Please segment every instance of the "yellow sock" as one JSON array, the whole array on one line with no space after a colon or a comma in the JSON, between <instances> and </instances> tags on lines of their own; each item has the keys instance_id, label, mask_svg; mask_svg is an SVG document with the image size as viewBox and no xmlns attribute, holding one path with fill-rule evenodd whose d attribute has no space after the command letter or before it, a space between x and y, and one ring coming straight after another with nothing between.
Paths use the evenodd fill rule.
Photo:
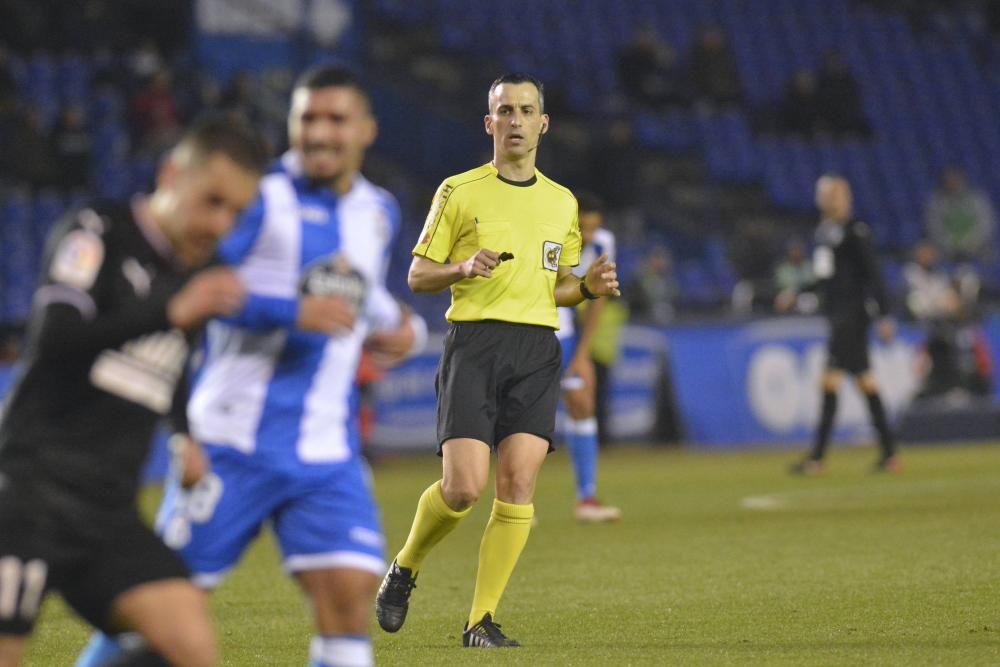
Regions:
<instances>
[{"instance_id":1,"label":"yellow sock","mask_svg":"<svg viewBox=\"0 0 1000 667\"><path fill-rule=\"evenodd\" d=\"M520 505L494 500L492 512L481 542L477 575L472 608L469 619L470 627L481 620L485 613L489 613L495 617L495 611L513 570L529 536L534 509L532 504Z\"/></svg>"},{"instance_id":2,"label":"yellow sock","mask_svg":"<svg viewBox=\"0 0 1000 667\"><path fill-rule=\"evenodd\" d=\"M414 574L418 571L425 557L435 545L455 528L461 519L468 515L472 507L460 512L453 511L446 503L441 492L441 481L439 480L426 489L420 498L411 529L405 544L396 557L398 566L412 569Z\"/></svg>"}]
</instances>

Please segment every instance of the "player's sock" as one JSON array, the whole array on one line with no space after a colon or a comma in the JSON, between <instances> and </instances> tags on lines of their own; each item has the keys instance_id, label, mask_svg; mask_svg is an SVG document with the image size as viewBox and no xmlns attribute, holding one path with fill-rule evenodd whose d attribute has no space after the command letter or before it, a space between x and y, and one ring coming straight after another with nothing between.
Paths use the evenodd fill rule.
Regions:
<instances>
[{"instance_id":1,"label":"player's sock","mask_svg":"<svg viewBox=\"0 0 1000 667\"><path fill-rule=\"evenodd\" d=\"M532 504L522 505L506 503L495 499L492 512L481 542L477 575L472 608L469 618L469 627L479 622L487 612L493 615L513 570L529 536L534 508Z\"/></svg>"},{"instance_id":2,"label":"player's sock","mask_svg":"<svg viewBox=\"0 0 1000 667\"><path fill-rule=\"evenodd\" d=\"M575 474L577 499L582 500L596 495L596 474L598 454L597 420L593 417L581 420L566 419L566 438Z\"/></svg>"},{"instance_id":3,"label":"player's sock","mask_svg":"<svg viewBox=\"0 0 1000 667\"><path fill-rule=\"evenodd\" d=\"M102 667L170 667L170 663L164 658L148 647L139 647L134 649L128 649L116 656L111 658L106 662L102 663Z\"/></svg>"},{"instance_id":4,"label":"player's sock","mask_svg":"<svg viewBox=\"0 0 1000 667\"><path fill-rule=\"evenodd\" d=\"M86 646L77 659L74 667L101 667L110 659L121 654L122 649L116 638L99 632L95 632Z\"/></svg>"},{"instance_id":5,"label":"player's sock","mask_svg":"<svg viewBox=\"0 0 1000 667\"><path fill-rule=\"evenodd\" d=\"M309 667L372 667L374 663L374 656L371 638L363 635L329 635L327 636L314 636L310 644Z\"/></svg>"},{"instance_id":6,"label":"player's sock","mask_svg":"<svg viewBox=\"0 0 1000 667\"><path fill-rule=\"evenodd\" d=\"M866 394L869 410L873 424L878 434L882 460L888 459L895 454L895 446L891 432L889 428L884 407L878 392L869 394Z\"/></svg>"},{"instance_id":7,"label":"player's sock","mask_svg":"<svg viewBox=\"0 0 1000 667\"><path fill-rule=\"evenodd\" d=\"M835 391L823 391L822 411L820 421L817 429L815 442L811 453L810 458L814 460L821 460L825 453L826 448L828 444L837 409L838 399L838 393Z\"/></svg>"},{"instance_id":8,"label":"player's sock","mask_svg":"<svg viewBox=\"0 0 1000 667\"><path fill-rule=\"evenodd\" d=\"M454 511L446 503L441 492L441 479L427 488L420 498L411 529L406 542L396 558L396 562L400 567L409 568L416 574L424 559L431 549L456 527L460 521L471 512L472 507L459 512Z\"/></svg>"}]
</instances>

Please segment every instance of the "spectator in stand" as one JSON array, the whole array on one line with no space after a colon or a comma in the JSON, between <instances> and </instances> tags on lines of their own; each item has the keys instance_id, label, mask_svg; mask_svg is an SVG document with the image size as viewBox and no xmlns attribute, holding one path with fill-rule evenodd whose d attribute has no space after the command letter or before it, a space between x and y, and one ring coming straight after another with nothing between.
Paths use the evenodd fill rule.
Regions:
<instances>
[{"instance_id":1,"label":"spectator in stand","mask_svg":"<svg viewBox=\"0 0 1000 667\"><path fill-rule=\"evenodd\" d=\"M682 105L687 101L682 74L677 64L674 50L659 34L652 25L646 24L637 29L631 41L622 49L618 59L618 72L623 89L627 96L641 105L657 111L668 107Z\"/></svg>"},{"instance_id":2,"label":"spectator in stand","mask_svg":"<svg viewBox=\"0 0 1000 667\"><path fill-rule=\"evenodd\" d=\"M15 104L18 92L17 85L11 70L10 56L2 41L0 41L0 114Z\"/></svg>"},{"instance_id":3,"label":"spectator in stand","mask_svg":"<svg viewBox=\"0 0 1000 667\"><path fill-rule=\"evenodd\" d=\"M251 70L242 70L236 74L222 93L219 104L225 112L243 118L246 122L259 123L261 119L258 107L258 99L260 95L260 88L256 77Z\"/></svg>"},{"instance_id":4,"label":"spectator in stand","mask_svg":"<svg viewBox=\"0 0 1000 667\"><path fill-rule=\"evenodd\" d=\"M92 142L86 126L85 117L81 107L75 104L64 107L53 133L52 142L59 171L59 186L66 191L87 188L90 182L90 168L92 148Z\"/></svg>"},{"instance_id":5,"label":"spectator in stand","mask_svg":"<svg viewBox=\"0 0 1000 667\"><path fill-rule=\"evenodd\" d=\"M659 325L666 325L674 320L676 311L675 302L679 294L679 289L673 274L673 259L669 249L660 245L654 245L648 250L630 286L625 292L627 296L629 309L637 322Z\"/></svg>"},{"instance_id":6,"label":"spectator in stand","mask_svg":"<svg viewBox=\"0 0 1000 667\"><path fill-rule=\"evenodd\" d=\"M778 115L781 131L793 134L811 135L820 129L821 123L820 98L815 74L807 69L799 69L795 73L791 83L780 106Z\"/></svg>"},{"instance_id":7,"label":"spectator in stand","mask_svg":"<svg viewBox=\"0 0 1000 667\"><path fill-rule=\"evenodd\" d=\"M780 298L790 298L793 294L795 298L793 310L802 314L815 312L818 306L815 296L804 291L815 282L815 278L811 261L808 256L806 244L800 239L794 238L786 244L784 258L775 269L774 282ZM780 295L791 295L784 297Z\"/></svg>"},{"instance_id":8,"label":"spectator in stand","mask_svg":"<svg viewBox=\"0 0 1000 667\"><path fill-rule=\"evenodd\" d=\"M176 101L171 89L172 75L169 69L163 68L156 72L133 101L134 127L138 144L152 153L157 153L165 147L175 143L180 127Z\"/></svg>"},{"instance_id":9,"label":"spectator in stand","mask_svg":"<svg viewBox=\"0 0 1000 667\"><path fill-rule=\"evenodd\" d=\"M950 260L988 259L994 255L993 248L996 221L993 207L985 194L969 185L966 175L959 167L949 166L943 172L940 186L931 196L926 209L926 225L928 234Z\"/></svg>"},{"instance_id":10,"label":"spectator in stand","mask_svg":"<svg viewBox=\"0 0 1000 667\"><path fill-rule=\"evenodd\" d=\"M728 249L729 260L738 278L738 283L733 287L732 302L733 310L738 314L748 314L760 308L768 309L775 296L774 269L778 259L778 243L773 223L765 220L752 220L738 226L733 232L729 240Z\"/></svg>"},{"instance_id":11,"label":"spectator in stand","mask_svg":"<svg viewBox=\"0 0 1000 667\"><path fill-rule=\"evenodd\" d=\"M868 134L870 129L862 107L860 86L851 71L842 53L836 50L830 50L825 55L817 86L820 129L838 134Z\"/></svg>"},{"instance_id":12,"label":"spectator in stand","mask_svg":"<svg viewBox=\"0 0 1000 667\"><path fill-rule=\"evenodd\" d=\"M922 240L913 248L913 259L904 268L903 272L907 290L906 305L908 314L915 320L922 321L945 319L954 319L962 308L962 303L959 293L947 272L939 264L940 253L932 241Z\"/></svg>"},{"instance_id":13,"label":"spectator in stand","mask_svg":"<svg viewBox=\"0 0 1000 667\"><path fill-rule=\"evenodd\" d=\"M128 65L132 75L136 80L143 81L149 80L162 72L165 68L161 54L154 40L147 37L128 55Z\"/></svg>"},{"instance_id":14,"label":"spectator in stand","mask_svg":"<svg viewBox=\"0 0 1000 667\"><path fill-rule=\"evenodd\" d=\"M705 30L701 33L692 53L692 73L695 94L699 102L706 102L717 105L731 104L739 101L741 94L741 84L736 62L724 33L717 26Z\"/></svg>"},{"instance_id":15,"label":"spectator in stand","mask_svg":"<svg viewBox=\"0 0 1000 667\"><path fill-rule=\"evenodd\" d=\"M964 298L958 287L961 281L954 278L939 264L939 251L931 241L923 240L914 247L913 259L904 269L907 291L906 305L908 314L926 330L926 340L922 363L923 384L918 395L923 397L939 395L956 389L975 395L989 394L992 383L992 362L982 329L975 316L975 302Z\"/></svg>"},{"instance_id":16,"label":"spectator in stand","mask_svg":"<svg viewBox=\"0 0 1000 667\"><path fill-rule=\"evenodd\" d=\"M19 181L36 190L56 185L58 180L50 135L44 125L44 118L40 109L34 106L27 109L16 117L9 141L0 155L0 160L6 159L6 167L4 171L10 173L15 181Z\"/></svg>"},{"instance_id":17,"label":"spectator in stand","mask_svg":"<svg viewBox=\"0 0 1000 667\"><path fill-rule=\"evenodd\" d=\"M606 200L611 208L619 208L633 206L640 200L640 178L639 169L643 156L643 151L636 141L631 123L624 119L619 119L610 123L605 140L594 142L590 148L591 156L589 165L596 180L588 181L582 178L575 182L587 183Z\"/></svg>"}]
</instances>

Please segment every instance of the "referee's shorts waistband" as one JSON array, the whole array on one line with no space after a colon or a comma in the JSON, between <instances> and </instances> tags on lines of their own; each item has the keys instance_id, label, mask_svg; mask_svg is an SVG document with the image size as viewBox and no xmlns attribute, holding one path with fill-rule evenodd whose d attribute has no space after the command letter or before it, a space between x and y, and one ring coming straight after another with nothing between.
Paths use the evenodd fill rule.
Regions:
<instances>
[{"instance_id":1,"label":"referee's shorts waistband","mask_svg":"<svg viewBox=\"0 0 1000 667\"><path fill-rule=\"evenodd\" d=\"M488 327L490 328L529 331L550 332L554 333L557 329L553 327L535 324L511 322L501 320L487 319L482 320L464 321L450 321L450 329Z\"/></svg>"}]
</instances>

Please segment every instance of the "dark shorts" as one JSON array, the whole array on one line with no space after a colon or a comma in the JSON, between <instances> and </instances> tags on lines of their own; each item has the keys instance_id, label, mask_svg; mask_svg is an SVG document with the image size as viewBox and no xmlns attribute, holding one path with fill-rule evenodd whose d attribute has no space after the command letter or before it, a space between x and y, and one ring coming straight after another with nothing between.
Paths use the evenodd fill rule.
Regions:
<instances>
[{"instance_id":1,"label":"dark shorts","mask_svg":"<svg viewBox=\"0 0 1000 667\"><path fill-rule=\"evenodd\" d=\"M866 318L850 318L846 319L832 319L830 323L830 334L827 367L838 369L856 375L861 375L869 370L870 366L868 346L868 322Z\"/></svg>"},{"instance_id":2,"label":"dark shorts","mask_svg":"<svg viewBox=\"0 0 1000 667\"><path fill-rule=\"evenodd\" d=\"M143 522L134 507L113 510L89 508L73 496L21 479L15 482L0 473L0 601L15 599L15 604L0 604L0 634L25 636L31 633L41 601L46 593L53 590L60 592L69 606L88 622L106 632L112 632L110 613L113 601L120 595L138 585L156 581L189 577L188 571L178 555L168 548ZM16 588L17 592L10 598L9 588Z\"/></svg>"},{"instance_id":3,"label":"dark shorts","mask_svg":"<svg viewBox=\"0 0 1000 667\"><path fill-rule=\"evenodd\" d=\"M470 438L479 440L494 448L505 438L515 433L530 433L552 442L559 391L561 348L553 329L539 326L492 321L453 323L447 334L435 384L438 401L437 433L439 446L451 438Z\"/></svg>"}]
</instances>

